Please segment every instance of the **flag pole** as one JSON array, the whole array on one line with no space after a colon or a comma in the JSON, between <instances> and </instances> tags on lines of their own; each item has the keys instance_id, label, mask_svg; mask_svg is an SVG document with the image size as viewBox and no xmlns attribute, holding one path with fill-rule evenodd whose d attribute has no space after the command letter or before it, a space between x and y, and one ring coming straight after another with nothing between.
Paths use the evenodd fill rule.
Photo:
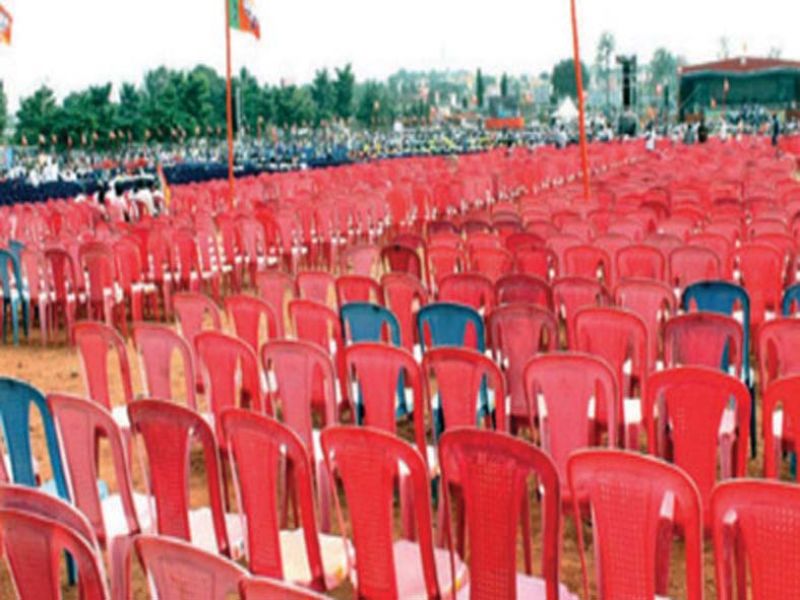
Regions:
<instances>
[{"instance_id":1,"label":"flag pole","mask_svg":"<svg viewBox=\"0 0 800 600\"><path fill-rule=\"evenodd\" d=\"M583 180L583 191L585 200L589 202L590 196L590 187L588 157L585 116L585 107L579 44L579 38L577 20L576 0L570 0L571 4L571 16L573 40L574 67L575 71L579 118L580 151L581 155L581 165Z\"/></svg>"},{"instance_id":2,"label":"flag pole","mask_svg":"<svg viewBox=\"0 0 800 600\"><path fill-rule=\"evenodd\" d=\"M232 208L234 204L235 190L234 165L233 115L232 114L232 70L230 20L230 0L223 0L225 4L226 64L226 110L228 161L229 205Z\"/></svg>"}]
</instances>

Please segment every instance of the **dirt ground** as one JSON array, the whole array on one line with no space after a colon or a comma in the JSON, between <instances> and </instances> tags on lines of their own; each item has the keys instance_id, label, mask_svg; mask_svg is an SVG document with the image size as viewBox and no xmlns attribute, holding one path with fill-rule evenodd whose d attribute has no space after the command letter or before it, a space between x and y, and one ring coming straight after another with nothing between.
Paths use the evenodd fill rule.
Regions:
<instances>
[{"instance_id":1,"label":"dirt ground","mask_svg":"<svg viewBox=\"0 0 800 600\"><path fill-rule=\"evenodd\" d=\"M16 347L6 344L0 345L0 374L18 378L29 382L44 392L65 392L80 395L85 393L77 351L62 342L57 345L41 346L35 336L31 341ZM561 558L561 579L573 592L582 593L582 577L574 524L571 518L565 522ZM38 417L33 416L34 452L39 465L42 478L47 480L50 476L46 450ZM672 555L673 571L671 593L672 598L684 598L685 594L682 588L683 554L681 544L677 541ZM710 546L707 542L705 557L706 598L715 598L713 563ZM192 473L192 504L201 505L205 502L204 482L200 473ZM139 395L142 391L140 374L133 346L129 344L128 350L130 359L135 393ZM0 568L0 598L13 598L14 594L7 570L4 564ZM111 489L115 489L108 453L101 448L101 476L108 482ZM134 575L134 598L148 598L141 570L136 568ZM336 598L352 598L352 590L348 584L332 592ZM749 469L750 475L759 475L761 471L760 460L751 462ZM141 473L134 467L134 485L139 490L143 490ZM64 586L65 598L76 598L75 590ZM534 535L538 528L537 523L538 511L534 510L532 515ZM121 386L115 380L116 397L121 398ZM537 547L534 551L534 565L540 555ZM193 470L197 470L202 461L193 461ZM590 547L587 558L591 566L592 552ZM180 373L176 373L176 385L180 380ZM586 536L591 532L585 528Z\"/></svg>"}]
</instances>

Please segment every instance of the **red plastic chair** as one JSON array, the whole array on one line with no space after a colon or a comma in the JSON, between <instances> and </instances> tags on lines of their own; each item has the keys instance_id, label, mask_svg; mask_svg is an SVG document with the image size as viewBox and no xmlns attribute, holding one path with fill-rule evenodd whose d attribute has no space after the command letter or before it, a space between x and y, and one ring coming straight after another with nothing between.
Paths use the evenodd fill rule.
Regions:
<instances>
[{"instance_id":1,"label":"red plastic chair","mask_svg":"<svg viewBox=\"0 0 800 600\"><path fill-rule=\"evenodd\" d=\"M658 248L645 244L631 245L619 250L616 255L616 277L620 280L631 278L641 278L662 281L666 280L666 262L663 254Z\"/></svg>"},{"instance_id":2,"label":"red plastic chair","mask_svg":"<svg viewBox=\"0 0 800 600\"><path fill-rule=\"evenodd\" d=\"M494 361L503 367L508 384L510 397L510 426L513 433L522 428L531 428L532 433L537 413L535 404L529 405L525 393L525 385L522 375L527 361L541 351L554 351L558 345L558 324L551 312L541 308L525 304L507 304L495 308L488 317L488 327Z\"/></svg>"},{"instance_id":3,"label":"red plastic chair","mask_svg":"<svg viewBox=\"0 0 800 600\"><path fill-rule=\"evenodd\" d=\"M338 306L342 306L348 303L355 302L363 302L375 304L380 304L383 296L381 286L373 277L357 275L342 275L337 278L335 285Z\"/></svg>"},{"instance_id":4,"label":"red plastic chair","mask_svg":"<svg viewBox=\"0 0 800 600\"><path fill-rule=\"evenodd\" d=\"M790 318L782 318L763 323L757 337L759 364L759 382L763 392L774 380L787 376L800 374L800 356L797 343L800 332L800 319Z\"/></svg>"},{"instance_id":5,"label":"red plastic chair","mask_svg":"<svg viewBox=\"0 0 800 600\"><path fill-rule=\"evenodd\" d=\"M514 255L515 261L515 267L517 272L538 277L550 281L554 276L557 277L559 273L559 266L557 254L553 250L546 248L527 248L525 249L517 250Z\"/></svg>"},{"instance_id":6,"label":"red plastic chair","mask_svg":"<svg viewBox=\"0 0 800 600\"><path fill-rule=\"evenodd\" d=\"M544 238L530 232L522 231L521 232L513 233L505 238L505 247L511 252L516 255L520 252L525 251L545 248L546 242Z\"/></svg>"},{"instance_id":7,"label":"red plastic chair","mask_svg":"<svg viewBox=\"0 0 800 600\"><path fill-rule=\"evenodd\" d=\"M225 300L225 309L234 326L237 336L244 341L256 352L261 348L261 340L277 339L278 335L278 320L272 308L267 302L255 297L243 295L228 296ZM263 329L265 335L261 335Z\"/></svg>"},{"instance_id":8,"label":"red plastic chair","mask_svg":"<svg viewBox=\"0 0 800 600\"><path fill-rule=\"evenodd\" d=\"M207 331L197 335L194 339L199 374L203 378L206 395L218 439L223 440L221 429L220 418L223 411L233 407L243 407L258 413L273 413L270 405L264 406L261 388L261 375L255 350L243 340L215 331ZM223 443L220 448L226 449Z\"/></svg>"},{"instance_id":9,"label":"red plastic chair","mask_svg":"<svg viewBox=\"0 0 800 600\"><path fill-rule=\"evenodd\" d=\"M443 277L439 283L438 292L438 301L443 302L451 302L469 306L480 312L488 313L496 304L494 285L489 278L478 273L458 273Z\"/></svg>"},{"instance_id":10,"label":"red plastic chair","mask_svg":"<svg viewBox=\"0 0 800 600\"><path fill-rule=\"evenodd\" d=\"M484 275L493 281L497 281L501 277L510 273L514 266L514 260L513 256L509 251L502 248L476 248L470 251L470 269Z\"/></svg>"},{"instance_id":11,"label":"red plastic chair","mask_svg":"<svg viewBox=\"0 0 800 600\"><path fill-rule=\"evenodd\" d=\"M774 315L780 314L784 279L786 271L784 257L782 253L773 246L763 243L747 243L736 249L731 256L732 270L738 268L739 276L739 281L747 291L750 301L751 325L756 332L760 326L768 317L767 313L770 312Z\"/></svg>"},{"instance_id":12,"label":"red plastic chair","mask_svg":"<svg viewBox=\"0 0 800 600\"><path fill-rule=\"evenodd\" d=\"M174 404L157 400L139 400L128 405L129 417L133 433L142 437L147 467L146 481L155 506L155 528L157 533L191 542L199 548L230 557L232 548L237 549L241 539L241 522L238 515L225 515L222 488L222 466L214 433L210 425L196 412ZM191 509L189 479L192 441L201 445L209 506Z\"/></svg>"},{"instance_id":13,"label":"red plastic chair","mask_svg":"<svg viewBox=\"0 0 800 600\"><path fill-rule=\"evenodd\" d=\"M299 298L315 302L327 306L336 307L336 294L335 277L329 273L324 271L304 271L297 274L296 278L296 282Z\"/></svg>"},{"instance_id":14,"label":"red plastic chair","mask_svg":"<svg viewBox=\"0 0 800 600\"><path fill-rule=\"evenodd\" d=\"M800 591L800 579L795 550L799 533L798 528L800 493L796 485L763 481L736 481L723 483L717 486L711 498L711 520L713 524L713 533L718 599L725 600L749 597L755 600L795 597ZM736 584L736 595L734 595L734 580Z\"/></svg>"},{"instance_id":15,"label":"red plastic chair","mask_svg":"<svg viewBox=\"0 0 800 600\"><path fill-rule=\"evenodd\" d=\"M624 235L618 233L614 234L605 234L596 238L593 242L593 246L600 248L608 253L608 257L615 257L618 251L629 246L633 243L632 239ZM612 275L611 280L617 281L616 265L616 261L612 259L611 269Z\"/></svg>"},{"instance_id":16,"label":"red plastic chair","mask_svg":"<svg viewBox=\"0 0 800 600\"><path fill-rule=\"evenodd\" d=\"M174 231L170 243L170 262L174 285L176 290L189 291L199 291L201 282L201 275L202 269L194 230L181 228Z\"/></svg>"},{"instance_id":17,"label":"red plastic chair","mask_svg":"<svg viewBox=\"0 0 800 600\"><path fill-rule=\"evenodd\" d=\"M107 325L118 324L123 334L127 336L127 323L123 292L116 282L116 272L113 254L109 251L94 251L83 254L81 258L81 267L87 274L87 312L90 319L104 320Z\"/></svg>"},{"instance_id":18,"label":"red plastic chair","mask_svg":"<svg viewBox=\"0 0 800 600\"><path fill-rule=\"evenodd\" d=\"M144 312L145 304L148 300L154 311L157 307L156 287L146 281L140 250L134 241L130 239L121 239L115 243L113 248L115 257L118 282L124 293L125 297L130 300L132 321L137 322L144 320Z\"/></svg>"},{"instance_id":19,"label":"red plastic chair","mask_svg":"<svg viewBox=\"0 0 800 600\"><path fill-rule=\"evenodd\" d=\"M510 428L507 419L505 377L495 362L475 350L452 347L436 347L426 351L422 363L423 390L425 395L427 412L432 414L435 407L441 412L445 428L462 427L476 427L482 419L488 427L495 427L501 431L506 431ZM492 408L495 412L492 419Z\"/></svg>"},{"instance_id":20,"label":"red plastic chair","mask_svg":"<svg viewBox=\"0 0 800 600\"><path fill-rule=\"evenodd\" d=\"M800 376L794 375L789 377L778 379L763 387L762 406L763 406L762 423L764 442L764 478L779 478L782 459L786 453L800 450L800 401Z\"/></svg>"},{"instance_id":21,"label":"red plastic chair","mask_svg":"<svg viewBox=\"0 0 800 600\"><path fill-rule=\"evenodd\" d=\"M186 404L192 409L196 409L195 387L196 383L194 364L191 347L188 342L171 328L160 325L139 323L134 325L133 336L139 359L140 369L143 379L143 389L147 397L168 400L175 400L172 388L172 356L177 353L183 369L183 391Z\"/></svg>"},{"instance_id":22,"label":"red plastic chair","mask_svg":"<svg viewBox=\"0 0 800 600\"><path fill-rule=\"evenodd\" d=\"M47 271L44 258L44 253L37 250L24 249L21 253L20 261L23 272L24 282L24 290L23 295L27 295L30 302L28 332L32 329L35 308L38 312L38 316L40 327L41 342L43 346L47 344L47 337L49 325L49 314L51 310L51 292L49 283L46 276Z\"/></svg>"},{"instance_id":23,"label":"red plastic chair","mask_svg":"<svg viewBox=\"0 0 800 600\"><path fill-rule=\"evenodd\" d=\"M344 274L351 274L369 277L373 275L380 263L381 252L379 247L372 245L359 245L352 246L344 250L341 255L341 272Z\"/></svg>"},{"instance_id":24,"label":"red plastic chair","mask_svg":"<svg viewBox=\"0 0 800 600\"><path fill-rule=\"evenodd\" d=\"M613 275L611 259L606 251L596 247L587 245L578 245L565 249L562 265L562 270L565 275L601 280L609 287L613 286Z\"/></svg>"},{"instance_id":25,"label":"red plastic chair","mask_svg":"<svg viewBox=\"0 0 800 600\"><path fill-rule=\"evenodd\" d=\"M310 342L315 344L332 357L336 370L336 376L339 382L340 400L346 404L349 396L345 383L344 354L344 341L341 323L338 315L328 307L309 300L293 300L289 306L289 313L293 329L298 339ZM319 394L315 393L314 398L320 398Z\"/></svg>"},{"instance_id":26,"label":"red plastic chair","mask_svg":"<svg viewBox=\"0 0 800 600\"><path fill-rule=\"evenodd\" d=\"M229 448L238 487L238 496L246 521L246 554L250 571L255 574L289 581L320 591L336 587L347 575L348 564L343 545L338 537L318 534L317 529L312 464L304 441L291 429L270 418L231 408L222 415L222 428ZM291 480L286 486L293 492L300 509L295 529L288 529L281 524L280 488L282 481L281 473L283 464L291 465L285 475Z\"/></svg>"},{"instance_id":27,"label":"red plastic chair","mask_svg":"<svg viewBox=\"0 0 800 600\"><path fill-rule=\"evenodd\" d=\"M545 412L539 416L541 445L551 458L558 471L563 488L562 494L565 499L570 497L566 487L566 471L567 459L574 450L590 446L601 445L600 431L608 432L608 445L613 448L617 445L618 418L621 402L615 375L608 363L599 357L579 353L567 352L532 357L523 368L521 379L527 402L537 414L539 402Z\"/></svg>"},{"instance_id":28,"label":"red plastic chair","mask_svg":"<svg viewBox=\"0 0 800 600\"><path fill-rule=\"evenodd\" d=\"M396 242L382 248L381 253L381 261L385 267L386 272L397 273L407 273L421 280L423 276L422 261L417 251L414 247L410 247L404 244Z\"/></svg>"},{"instance_id":29,"label":"red plastic chair","mask_svg":"<svg viewBox=\"0 0 800 600\"><path fill-rule=\"evenodd\" d=\"M424 459L413 446L388 433L364 427L346 427L336 426L323 431L321 441L328 469L341 480L348 507L354 551L356 595L362 598L408 598L417 597L438 598L448 595L464 581L465 569L457 559L454 584L451 567L451 558L447 550L434 548L432 526L430 482ZM396 479L402 469L406 475L408 497L403 499L414 504L417 542L406 539L394 540L391 508ZM348 532L341 510L337 510L343 536ZM338 503L338 493L333 496Z\"/></svg>"},{"instance_id":30,"label":"red plastic chair","mask_svg":"<svg viewBox=\"0 0 800 600\"><path fill-rule=\"evenodd\" d=\"M720 258L713 250L700 246L691 245L673 250L669 256L669 271L670 275L669 284L680 290L695 282L722 279L722 268Z\"/></svg>"},{"instance_id":31,"label":"red plastic chair","mask_svg":"<svg viewBox=\"0 0 800 600\"><path fill-rule=\"evenodd\" d=\"M427 253L428 263L428 267L429 285L434 288L438 288L440 281L446 276L462 272L464 269L464 258L460 250L456 247L430 246Z\"/></svg>"},{"instance_id":32,"label":"red plastic chair","mask_svg":"<svg viewBox=\"0 0 800 600\"><path fill-rule=\"evenodd\" d=\"M125 341L116 330L102 323L87 321L76 323L73 333L81 362L84 384L88 397L114 413L117 424L124 425L128 419L125 405L134 400L130 368ZM116 375L121 382L123 406L114 407L112 401L112 391L110 386L109 353L115 354L117 368Z\"/></svg>"},{"instance_id":33,"label":"red plastic chair","mask_svg":"<svg viewBox=\"0 0 800 600\"><path fill-rule=\"evenodd\" d=\"M709 228L713 227L713 222L704 232L693 235L689 239L690 246L699 246L711 250L719 258L721 270L727 271L728 267L730 254L734 246L734 240L719 233L715 233Z\"/></svg>"},{"instance_id":34,"label":"red plastic chair","mask_svg":"<svg viewBox=\"0 0 800 600\"><path fill-rule=\"evenodd\" d=\"M214 301L206 295L194 292L180 292L173 295L172 303L179 332L189 344L192 351L192 357L197 378L196 382L198 393L203 391L203 383L197 362L198 358L195 352L194 339L200 333L209 328L214 331L221 331L222 327L221 311Z\"/></svg>"},{"instance_id":35,"label":"red plastic chair","mask_svg":"<svg viewBox=\"0 0 800 600\"><path fill-rule=\"evenodd\" d=\"M665 322L676 313L677 304L673 290L667 284L654 280L631 280L621 281L615 291L615 302L617 306L628 309L639 315L647 327L650 345L649 352L650 361L648 366L651 370L655 369L658 360L662 337L661 333Z\"/></svg>"},{"instance_id":36,"label":"red plastic chair","mask_svg":"<svg viewBox=\"0 0 800 600\"><path fill-rule=\"evenodd\" d=\"M564 320L569 338L574 327L574 317L580 309L589 306L602 306L611 304L611 296L604 286L595 279L589 279L581 277L562 277L555 280L552 285L554 303L557 315Z\"/></svg>"},{"instance_id":37,"label":"red plastic chair","mask_svg":"<svg viewBox=\"0 0 800 600\"><path fill-rule=\"evenodd\" d=\"M178 539L148 535L141 535L135 541L135 546L149 580L160 600L178 600L189 598L196 600L217 600L237 595L240 582L247 580L248 576L247 572L234 562L216 554L205 551Z\"/></svg>"},{"instance_id":38,"label":"red plastic chair","mask_svg":"<svg viewBox=\"0 0 800 600\"><path fill-rule=\"evenodd\" d=\"M495 283L495 293L498 304L526 303L538 305L553 312L554 306L552 290L546 280L534 276L522 274L510 274L500 277Z\"/></svg>"},{"instance_id":39,"label":"red plastic chair","mask_svg":"<svg viewBox=\"0 0 800 600\"><path fill-rule=\"evenodd\" d=\"M275 337L280 338L286 337L288 314L288 302L296 298L297 294L295 281L290 275L277 271L268 271L257 274L256 282L259 297L269 305L275 316L276 330Z\"/></svg>"},{"instance_id":40,"label":"red plastic chair","mask_svg":"<svg viewBox=\"0 0 800 600\"><path fill-rule=\"evenodd\" d=\"M703 599L703 557L702 512L698 491L692 480L679 468L649 457L627 452L600 449L578 451L569 458L567 466L569 486L574 503L575 521L581 522L579 502L588 506L592 522L597 598L648 598L663 597L668 592L670 547L676 532L685 540L683 590L689 600ZM578 535L584 581L584 596L589 597L589 575L585 557L586 551L582 527L578 527Z\"/></svg>"},{"instance_id":41,"label":"red plastic chair","mask_svg":"<svg viewBox=\"0 0 800 600\"><path fill-rule=\"evenodd\" d=\"M703 367L681 367L652 374L648 380L643 400L643 416L648 430L648 449L651 454L671 459L673 463L685 470L697 485L703 503L705 523L710 526L709 503L712 489L719 478L743 477L746 472L751 399L746 386L738 379L716 370Z\"/></svg>"},{"instance_id":42,"label":"red plastic chair","mask_svg":"<svg viewBox=\"0 0 800 600\"><path fill-rule=\"evenodd\" d=\"M14 587L21 598L61 600L62 596L60 557L64 551L68 552L80 573L81 600L110 600L111 596L107 588L102 560L98 549L77 531L65 523L22 510L3 508L0 512L0 533L2 537L5 557L10 569Z\"/></svg>"},{"instance_id":43,"label":"red plastic chair","mask_svg":"<svg viewBox=\"0 0 800 600\"><path fill-rule=\"evenodd\" d=\"M251 577L240 582L240 594L243 600L323 600L328 597L317 593L276 580L260 577Z\"/></svg>"},{"instance_id":44,"label":"red plastic chair","mask_svg":"<svg viewBox=\"0 0 800 600\"><path fill-rule=\"evenodd\" d=\"M455 501L448 492L455 485L458 489L458 503L463 504L465 515L469 573L469 581L458 597L473 600L484 598L546 598L550 600L577 598L559 583L560 513L561 502L558 475L552 462L543 452L523 441L498 433L466 429L444 433L440 443L440 452L445 503L449 505ZM530 567L525 574L517 572L517 542L515 534L520 520L520 511L528 519L528 510L519 511L520 506L528 507L531 487L537 488L542 498L542 578L532 577ZM451 542L450 550L454 563L457 559Z\"/></svg>"},{"instance_id":45,"label":"red plastic chair","mask_svg":"<svg viewBox=\"0 0 800 600\"><path fill-rule=\"evenodd\" d=\"M640 398L642 389L646 388L649 365L649 339L646 325L639 315L627 310L616 308L585 308L576 313L571 348L598 356L606 360L614 372L623 400L619 407L621 411L617 416L617 423L625 428L623 442L626 447L638 447L638 425L641 421L641 411L636 410L634 382L638 382ZM625 365L630 359L630 374L626 373Z\"/></svg>"},{"instance_id":46,"label":"red plastic chair","mask_svg":"<svg viewBox=\"0 0 800 600\"><path fill-rule=\"evenodd\" d=\"M689 366L703 366L730 371L737 376L741 376L743 333L742 325L732 317L710 312L695 312L676 316L667 321L664 328L664 361L666 367Z\"/></svg>"},{"instance_id":47,"label":"red plastic chair","mask_svg":"<svg viewBox=\"0 0 800 600\"><path fill-rule=\"evenodd\" d=\"M383 276L381 280L383 291L383 304L397 317L400 328L401 345L407 350L413 353L416 334L416 321L415 317L416 311L427 303L428 297L427 292L419 280L409 275L402 273L390 273Z\"/></svg>"},{"instance_id":48,"label":"red plastic chair","mask_svg":"<svg viewBox=\"0 0 800 600\"><path fill-rule=\"evenodd\" d=\"M49 275L52 279L52 287L55 297L52 302L53 310L53 319L52 324L54 328L58 325L59 312L63 314L67 329L67 333L70 344L74 343L72 336L72 328L76 318L78 306L83 303L81 292L79 288L75 265L71 256L68 251L58 248L45 249L45 257L48 267Z\"/></svg>"}]
</instances>

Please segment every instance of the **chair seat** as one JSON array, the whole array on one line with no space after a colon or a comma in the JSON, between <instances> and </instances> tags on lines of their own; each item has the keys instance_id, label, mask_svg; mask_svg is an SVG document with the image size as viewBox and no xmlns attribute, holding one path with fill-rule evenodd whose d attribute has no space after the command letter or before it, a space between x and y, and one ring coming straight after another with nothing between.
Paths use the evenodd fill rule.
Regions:
<instances>
[{"instance_id":1,"label":"chair seat","mask_svg":"<svg viewBox=\"0 0 800 600\"><path fill-rule=\"evenodd\" d=\"M285 580L301 585L308 585L311 581L311 575L308 562L303 528L293 530L281 530L280 535L281 554ZM323 565L326 588L333 589L343 582L348 574L348 562L341 536L321 534L319 538L320 549Z\"/></svg>"},{"instance_id":2,"label":"chair seat","mask_svg":"<svg viewBox=\"0 0 800 600\"><path fill-rule=\"evenodd\" d=\"M127 535L129 530L122 504L121 495L114 493L101 500L101 507L106 533L106 539L109 541L120 535ZM144 494L134 493L133 498L134 508L136 512L140 527L142 532L149 532L153 524L149 505L148 496Z\"/></svg>"},{"instance_id":3,"label":"chair seat","mask_svg":"<svg viewBox=\"0 0 800 600\"><path fill-rule=\"evenodd\" d=\"M543 599L547 598L545 583L544 579L519 573L516 578L516 598L530 600ZM563 584L559 584L559 600L579 600L580 596L569 591ZM470 586L468 582L457 594L458 600L468 600L470 597Z\"/></svg>"},{"instance_id":4,"label":"chair seat","mask_svg":"<svg viewBox=\"0 0 800 600\"><path fill-rule=\"evenodd\" d=\"M397 584L398 598L407 599L426 599L427 597L419 547L417 543L407 540L398 540L393 545L395 569L398 579ZM445 597L451 593L454 587L457 591L467 581L467 566L456 557L455 562L456 583L453 587L449 551L445 549L434 548L434 559L441 596Z\"/></svg>"}]
</instances>

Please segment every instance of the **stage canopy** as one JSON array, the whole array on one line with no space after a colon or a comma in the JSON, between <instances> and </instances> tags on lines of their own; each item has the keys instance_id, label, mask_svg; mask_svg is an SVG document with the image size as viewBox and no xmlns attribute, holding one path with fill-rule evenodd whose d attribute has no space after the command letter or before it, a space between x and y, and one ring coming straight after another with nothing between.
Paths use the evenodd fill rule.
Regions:
<instances>
[{"instance_id":1,"label":"stage canopy","mask_svg":"<svg viewBox=\"0 0 800 600\"><path fill-rule=\"evenodd\" d=\"M741 107L747 105L757 105L772 109L795 109L800 103L800 62L767 58L741 57L679 68L681 117L723 107Z\"/></svg>"}]
</instances>

